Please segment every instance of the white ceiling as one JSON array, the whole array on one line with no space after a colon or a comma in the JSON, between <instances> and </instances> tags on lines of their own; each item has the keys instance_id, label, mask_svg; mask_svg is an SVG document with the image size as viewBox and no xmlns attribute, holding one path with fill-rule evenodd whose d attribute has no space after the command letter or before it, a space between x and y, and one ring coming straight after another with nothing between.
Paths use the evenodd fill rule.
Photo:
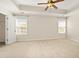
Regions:
<instances>
[{"instance_id":1,"label":"white ceiling","mask_svg":"<svg viewBox=\"0 0 79 59\"><path fill-rule=\"evenodd\" d=\"M45 9L46 5L41 6L43 5L39 6L36 4L42 2L47 2L47 0L0 0L0 9L2 9L2 8L6 10L11 11L13 13L18 14L16 13L22 14L20 13L25 13L30 12L28 13L32 12L31 13L33 12L34 15L34 11L36 13L41 13L39 14L45 13L49 13L50 14L51 13L56 14L54 13L59 14L63 14L67 12L69 12L77 8L79 8L79 0L66 0L62 2L55 4L55 5L60 9L56 10L53 8L48 9L48 11L44 11L44 7Z\"/></svg>"},{"instance_id":2,"label":"white ceiling","mask_svg":"<svg viewBox=\"0 0 79 59\"><path fill-rule=\"evenodd\" d=\"M5 11L14 12L18 12L19 11L19 7L18 9L17 6L10 0L0 0L0 11Z\"/></svg>"},{"instance_id":3,"label":"white ceiling","mask_svg":"<svg viewBox=\"0 0 79 59\"><path fill-rule=\"evenodd\" d=\"M63 0L65 1L55 4L61 9L69 9L74 7L75 6L79 4L79 0ZM43 2L47 2L49 0L14 0L17 4L22 5L27 5L34 6L38 6L37 3ZM45 6L47 5L42 5Z\"/></svg>"}]
</instances>

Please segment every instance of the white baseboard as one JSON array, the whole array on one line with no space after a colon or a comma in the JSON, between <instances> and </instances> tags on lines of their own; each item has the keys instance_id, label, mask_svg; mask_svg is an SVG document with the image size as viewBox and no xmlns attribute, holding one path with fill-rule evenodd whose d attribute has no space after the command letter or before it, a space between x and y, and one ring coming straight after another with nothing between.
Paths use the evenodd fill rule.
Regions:
<instances>
[{"instance_id":1,"label":"white baseboard","mask_svg":"<svg viewBox=\"0 0 79 59\"><path fill-rule=\"evenodd\" d=\"M67 38L71 40L79 43L79 40L78 40L74 38Z\"/></svg>"}]
</instances>

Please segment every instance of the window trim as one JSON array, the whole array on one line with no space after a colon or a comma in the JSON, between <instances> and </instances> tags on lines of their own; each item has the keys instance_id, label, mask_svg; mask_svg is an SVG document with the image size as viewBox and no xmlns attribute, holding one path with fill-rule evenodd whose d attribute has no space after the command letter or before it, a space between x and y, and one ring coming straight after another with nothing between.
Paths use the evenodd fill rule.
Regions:
<instances>
[{"instance_id":1,"label":"window trim","mask_svg":"<svg viewBox=\"0 0 79 59\"><path fill-rule=\"evenodd\" d=\"M57 20L57 33L62 34L67 34L67 18L61 18ZM59 26L59 21L63 21L64 19L65 23L65 33L60 33L59 31L59 27L58 24Z\"/></svg>"}]
</instances>

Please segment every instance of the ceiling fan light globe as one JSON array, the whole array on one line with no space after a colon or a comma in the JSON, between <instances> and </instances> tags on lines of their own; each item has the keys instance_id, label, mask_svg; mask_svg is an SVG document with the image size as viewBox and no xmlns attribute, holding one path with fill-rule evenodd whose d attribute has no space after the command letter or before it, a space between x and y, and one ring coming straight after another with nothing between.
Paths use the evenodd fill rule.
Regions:
<instances>
[{"instance_id":1,"label":"ceiling fan light globe","mask_svg":"<svg viewBox=\"0 0 79 59\"><path fill-rule=\"evenodd\" d=\"M51 2L49 5L48 3L48 7L52 7L52 6Z\"/></svg>"}]
</instances>

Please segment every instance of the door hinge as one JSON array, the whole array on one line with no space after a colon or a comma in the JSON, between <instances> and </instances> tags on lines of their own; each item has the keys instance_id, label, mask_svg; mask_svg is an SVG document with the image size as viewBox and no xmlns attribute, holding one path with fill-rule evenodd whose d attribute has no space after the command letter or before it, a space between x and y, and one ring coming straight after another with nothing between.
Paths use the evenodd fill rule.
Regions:
<instances>
[{"instance_id":1,"label":"door hinge","mask_svg":"<svg viewBox=\"0 0 79 59\"><path fill-rule=\"evenodd\" d=\"M8 43L8 38L7 41Z\"/></svg>"},{"instance_id":2,"label":"door hinge","mask_svg":"<svg viewBox=\"0 0 79 59\"><path fill-rule=\"evenodd\" d=\"M8 32L8 27L7 30Z\"/></svg>"},{"instance_id":3,"label":"door hinge","mask_svg":"<svg viewBox=\"0 0 79 59\"><path fill-rule=\"evenodd\" d=\"M8 20L8 16L6 19Z\"/></svg>"}]
</instances>

